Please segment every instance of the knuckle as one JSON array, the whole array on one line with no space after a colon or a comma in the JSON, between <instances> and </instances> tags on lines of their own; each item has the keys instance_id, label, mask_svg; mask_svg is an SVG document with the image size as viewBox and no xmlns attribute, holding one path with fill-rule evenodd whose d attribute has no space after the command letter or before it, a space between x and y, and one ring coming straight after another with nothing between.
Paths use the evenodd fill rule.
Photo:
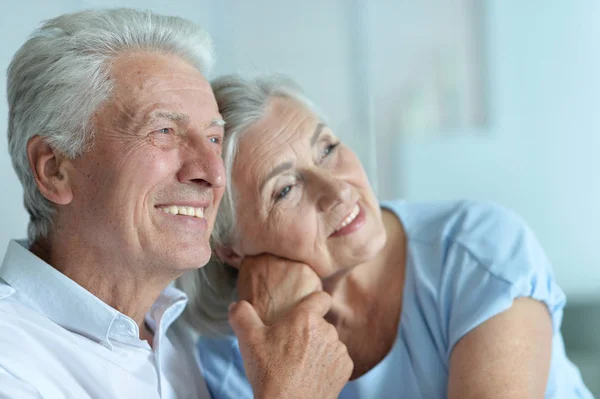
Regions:
<instances>
[{"instance_id":1,"label":"knuckle","mask_svg":"<svg viewBox=\"0 0 600 399\"><path fill-rule=\"evenodd\" d=\"M330 295L327 292L323 291L318 291L313 295L320 301L326 301L330 299Z\"/></svg>"},{"instance_id":2,"label":"knuckle","mask_svg":"<svg viewBox=\"0 0 600 399\"><path fill-rule=\"evenodd\" d=\"M347 361L348 358L349 360L349 354L346 346L341 342L339 342L336 347L335 350L335 352L339 358L343 361Z\"/></svg>"},{"instance_id":3,"label":"knuckle","mask_svg":"<svg viewBox=\"0 0 600 399\"><path fill-rule=\"evenodd\" d=\"M351 358L345 345L344 345L340 347L339 352L339 360L345 372L350 374L353 370L354 366L352 358Z\"/></svg>"},{"instance_id":4,"label":"knuckle","mask_svg":"<svg viewBox=\"0 0 600 399\"><path fill-rule=\"evenodd\" d=\"M299 269L300 267L300 272L303 277L307 279L312 280L318 279L318 278L315 272L308 265L302 264L298 264Z\"/></svg>"},{"instance_id":5,"label":"knuckle","mask_svg":"<svg viewBox=\"0 0 600 399\"><path fill-rule=\"evenodd\" d=\"M322 331L323 336L329 341L333 341L335 343L340 342L338 333L335 327L332 325L328 323L323 320Z\"/></svg>"},{"instance_id":6,"label":"knuckle","mask_svg":"<svg viewBox=\"0 0 600 399\"><path fill-rule=\"evenodd\" d=\"M301 308L292 313L292 321L295 326L306 326L311 324L311 313L306 310L302 308Z\"/></svg>"},{"instance_id":7,"label":"knuckle","mask_svg":"<svg viewBox=\"0 0 600 399\"><path fill-rule=\"evenodd\" d=\"M349 380L353 372L354 368L353 362L349 361L344 369L344 372L343 377L345 381Z\"/></svg>"},{"instance_id":8,"label":"knuckle","mask_svg":"<svg viewBox=\"0 0 600 399\"><path fill-rule=\"evenodd\" d=\"M319 315L309 311L305 311L307 323L313 326L317 326L323 320Z\"/></svg>"}]
</instances>

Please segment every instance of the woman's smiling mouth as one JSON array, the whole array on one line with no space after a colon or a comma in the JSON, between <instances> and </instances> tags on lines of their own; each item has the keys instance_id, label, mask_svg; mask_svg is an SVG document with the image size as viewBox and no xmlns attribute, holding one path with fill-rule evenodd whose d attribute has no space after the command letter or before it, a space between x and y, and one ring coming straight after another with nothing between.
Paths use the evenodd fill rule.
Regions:
<instances>
[{"instance_id":1,"label":"woman's smiling mouth","mask_svg":"<svg viewBox=\"0 0 600 399\"><path fill-rule=\"evenodd\" d=\"M346 235L351 233L357 230L363 226L365 222L365 215L363 210L361 206L357 203L352 209L346 218L342 221L331 235L331 237L338 236Z\"/></svg>"}]
</instances>

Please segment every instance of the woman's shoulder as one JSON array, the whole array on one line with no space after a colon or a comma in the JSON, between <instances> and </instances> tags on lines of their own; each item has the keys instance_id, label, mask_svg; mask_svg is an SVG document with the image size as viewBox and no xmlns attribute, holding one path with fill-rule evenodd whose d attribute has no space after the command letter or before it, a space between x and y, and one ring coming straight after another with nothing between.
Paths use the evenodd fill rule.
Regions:
<instances>
[{"instance_id":1,"label":"woman's shoulder","mask_svg":"<svg viewBox=\"0 0 600 399\"><path fill-rule=\"evenodd\" d=\"M413 239L426 240L436 239L440 236L448 238L461 238L480 239L487 237L491 233L505 232L511 234L526 227L526 224L518 214L508 208L492 202L465 200L439 201L412 201L397 200L381 202L382 207L395 213L400 219L407 234Z\"/></svg>"},{"instance_id":2,"label":"woman's shoulder","mask_svg":"<svg viewBox=\"0 0 600 399\"><path fill-rule=\"evenodd\" d=\"M486 264L503 262L513 255L516 247L526 244L538 244L533 233L523 218L513 211L496 203L470 200L448 201L429 201L413 202L400 200L383 202L382 207L390 210L396 214L402 224L409 242L433 245L437 247L456 244L461 247L482 263Z\"/></svg>"},{"instance_id":3,"label":"woman's shoulder","mask_svg":"<svg viewBox=\"0 0 600 399\"><path fill-rule=\"evenodd\" d=\"M451 275L459 275L471 268L465 264L472 264L497 278L511 284L530 279L536 275L553 279L552 267L542 247L534 233L523 219L515 212L503 206L488 202L464 200L458 201L419 202L397 201L383 203L382 206L392 211L398 216L404 227L412 259L423 272L418 274L428 276L434 280Z\"/></svg>"},{"instance_id":4,"label":"woman's shoulder","mask_svg":"<svg viewBox=\"0 0 600 399\"><path fill-rule=\"evenodd\" d=\"M448 335L440 339L448 355L454 344L465 334L485 321L510 307L516 297L530 297L546 304L552 316L554 331L559 331L565 297L562 291L555 281L551 265L535 235L524 220L512 210L494 203L473 201L417 202L398 201L382 205L396 213L405 227L408 243L407 275L410 280L408 286L407 309L413 309L413 315L422 314L427 322L438 321L444 325L437 327ZM436 311L437 317L428 317Z\"/></svg>"}]
</instances>

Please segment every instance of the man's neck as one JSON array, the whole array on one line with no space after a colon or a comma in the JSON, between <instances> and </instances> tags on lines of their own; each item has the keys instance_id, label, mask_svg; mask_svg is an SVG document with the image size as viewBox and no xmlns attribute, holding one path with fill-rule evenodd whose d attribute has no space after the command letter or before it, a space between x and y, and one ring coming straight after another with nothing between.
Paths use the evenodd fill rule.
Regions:
<instances>
[{"instance_id":1,"label":"man's neck","mask_svg":"<svg viewBox=\"0 0 600 399\"><path fill-rule=\"evenodd\" d=\"M63 240L41 239L35 241L30 247L30 251L108 305L131 318L135 321L142 332L144 328L144 317L163 290L176 276L157 276L149 273L147 265L139 264L137 268L131 265L137 262L129 260L117 253L107 253L96 248L83 248L79 245L71 245Z\"/></svg>"}]
</instances>

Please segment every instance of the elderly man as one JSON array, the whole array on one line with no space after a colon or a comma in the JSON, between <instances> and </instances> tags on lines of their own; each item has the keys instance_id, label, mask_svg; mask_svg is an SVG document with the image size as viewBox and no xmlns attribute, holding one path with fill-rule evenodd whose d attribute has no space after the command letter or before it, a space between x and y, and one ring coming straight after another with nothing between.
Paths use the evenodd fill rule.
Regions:
<instances>
[{"instance_id":1,"label":"elderly man","mask_svg":"<svg viewBox=\"0 0 600 399\"><path fill-rule=\"evenodd\" d=\"M176 398L209 397L188 333L182 324L174 322L186 305L185 295L168 284L181 274L205 264L211 256L209 238L225 182L221 153L223 122L206 76L213 59L210 38L203 30L183 19L124 9L87 11L61 16L45 23L16 53L8 71L9 147L14 167L24 188L25 204L30 215L27 241L11 241L0 270L0 397L89 398ZM330 297L317 294L305 299L283 322L265 327L249 304L243 301L231 310L231 323L244 333L240 341L257 397L334 397L349 377L352 366L344 346L322 317L330 307Z\"/></svg>"}]
</instances>

